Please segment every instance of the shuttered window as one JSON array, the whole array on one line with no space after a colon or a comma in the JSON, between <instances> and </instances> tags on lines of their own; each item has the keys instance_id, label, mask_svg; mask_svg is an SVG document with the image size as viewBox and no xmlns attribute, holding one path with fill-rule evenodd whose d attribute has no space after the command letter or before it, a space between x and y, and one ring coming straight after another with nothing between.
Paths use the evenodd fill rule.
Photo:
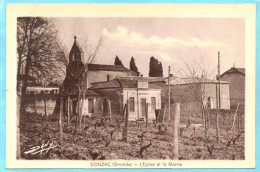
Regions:
<instances>
[{"instance_id":1,"label":"shuttered window","mask_svg":"<svg viewBox=\"0 0 260 172\"><path fill-rule=\"evenodd\" d=\"M135 106L134 97L129 97L129 108L130 112L134 112L135 111L135 107L134 104Z\"/></svg>"}]
</instances>

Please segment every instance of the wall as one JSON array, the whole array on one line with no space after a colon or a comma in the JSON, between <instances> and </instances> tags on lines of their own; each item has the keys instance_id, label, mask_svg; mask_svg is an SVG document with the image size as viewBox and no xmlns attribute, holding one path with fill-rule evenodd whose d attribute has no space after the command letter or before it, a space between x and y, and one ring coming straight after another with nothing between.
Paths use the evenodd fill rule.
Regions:
<instances>
[{"instance_id":1,"label":"wall","mask_svg":"<svg viewBox=\"0 0 260 172\"><path fill-rule=\"evenodd\" d=\"M87 75L88 77L87 76L87 81L88 89L91 85L92 84L90 83L99 82L107 81L107 77L109 74L109 79L111 80L116 77L131 76L132 76L131 72L125 71L108 71L99 70L95 71L88 71Z\"/></svg>"},{"instance_id":2,"label":"wall","mask_svg":"<svg viewBox=\"0 0 260 172\"><path fill-rule=\"evenodd\" d=\"M199 94L200 89L199 85L191 84L183 84L181 85L174 85L170 86L170 90L171 104L177 102L186 104L191 102L195 102L201 99L195 97L201 94ZM202 93L204 93L203 96L205 100L204 102L206 102L207 98L211 96L211 102L212 108L216 108L216 85L218 84L212 83L211 84L207 84L205 87L201 87ZM229 94L229 84L222 84L221 87L221 107L224 109L229 109L230 107ZM160 86L162 89L161 93L162 99L162 104L168 105L168 87L165 82L159 82L157 83L150 83L153 85Z\"/></svg>"},{"instance_id":3,"label":"wall","mask_svg":"<svg viewBox=\"0 0 260 172\"><path fill-rule=\"evenodd\" d=\"M122 115L123 108L123 104L122 89L120 88L116 88L112 89L103 89L93 90L98 93L103 97L105 97L109 99L111 104L111 110L112 114L118 115Z\"/></svg>"},{"instance_id":4,"label":"wall","mask_svg":"<svg viewBox=\"0 0 260 172\"><path fill-rule=\"evenodd\" d=\"M129 120L134 120L138 118L138 108L139 110L139 117L142 117L141 100L142 99L146 99L146 103L148 103L148 118L150 121L154 119L155 119L155 112L151 110L151 97L155 97L156 103L155 109L161 109L161 90L157 89L139 89L138 92L136 88L132 89L128 88L124 88L123 93L123 104L125 104L129 98L130 97L134 97L134 107L135 111L134 112L130 112L129 110Z\"/></svg>"},{"instance_id":5,"label":"wall","mask_svg":"<svg viewBox=\"0 0 260 172\"><path fill-rule=\"evenodd\" d=\"M211 109L217 109L218 107L218 88L219 88L218 84L206 84L204 87L202 84L202 90L205 90L204 100L204 104L206 104L208 96L209 98L210 96L211 104ZM229 84L221 84L220 90L221 98L220 96L221 100L220 98L221 109L230 109L230 105L229 90Z\"/></svg>"},{"instance_id":6,"label":"wall","mask_svg":"<svg viewBox=\"0 0 260 172\"><path fill-rule=\"evenodd\" d=\"M241 73L229 73L231 74L226 74L221 77L221 80L230 82L230 104L231 108L235 109L238 103L243 106L245 105L245 75Z\"/></svg>"},{"instance_id":7,"label":"wall","mask_svg":"<svg viewBox=\"0 0 260 172\"><path fill-rule=\"evenodd\" d=\"M80 108L81 109L82 107L82 115L85 116L91 116L97 114L101 114L102 112L102 99L101 97L87 96L86 96L83 102L82 96L80 99L80 104L79 102ZM70 96L69 99L69 108L68 107L68 97L66 97L63 99L63 103L64 109L63 111L65 116L67 116L69 110L70 114L70 116L73 116L73 101L76 102L77 102L78 99L77 96ZM88 107L89 107L88 104L89 99L93 99L94 101L94 112L89 112ZM78 103L76 106L76 113L78 113Z\"/></svg>"},{"instance_id":8,"label":"wall","mask_svg":"<svg viewBox=\"0 0 260 172\"><path fill-rule=\"evenodd\" d=\"M40 115L45 115L45 103L44 103L46 100L46 115L48 116L53 114L56 105L56 101L58 97L59 96L50 96L42 97L35 95L31 95L26 97L27 101L27 103L26 112L33 113L42 114Z\"/></svg>"}]
</instances>

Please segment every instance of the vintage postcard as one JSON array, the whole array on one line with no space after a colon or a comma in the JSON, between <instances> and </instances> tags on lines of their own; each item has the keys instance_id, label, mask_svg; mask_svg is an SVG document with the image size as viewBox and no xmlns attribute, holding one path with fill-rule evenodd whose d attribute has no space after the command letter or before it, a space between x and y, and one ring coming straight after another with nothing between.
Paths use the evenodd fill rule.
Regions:
<instances>
[{"instance_id":1,"label":"vintage postcard","mask_svg":"<svg viewBox=\"0 0 260 172\"><path fill-rule=\"evenodd\" d=\"M254 4L115 4L54 4L8 4L6 10L6 79L6 168L13 168L255 168L255 54L256 10Z\"/></svg>"}]
</instances>

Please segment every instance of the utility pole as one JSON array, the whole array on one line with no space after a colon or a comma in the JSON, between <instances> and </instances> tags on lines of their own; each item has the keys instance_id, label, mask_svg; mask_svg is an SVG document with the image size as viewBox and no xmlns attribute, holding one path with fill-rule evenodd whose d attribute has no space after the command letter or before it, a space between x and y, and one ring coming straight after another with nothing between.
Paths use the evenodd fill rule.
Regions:
<instances>
[{"instance_id":1,"label":"utility pole","mask_svg":"<svg viewBox=\"0 0 260 172\"><path fill-rule=\"evenodd\" d=\"M217 118L216 122L217 122L216 126L217 125L216 129L217 131L216 130L217 134L217 141L219 144L219 115L221 107L221 99L220 94L221 96L220 91L220 85L221 87L220 78L220 52L218 52L218 86L219 84L218 91L218 108L217 117L215 118Z\"/></svg>"},{"instance_id":2,"label":"utility pole","mask_svg":"<svg viewBox=\"0 0 260 172\"><path fill-rule=\"evenodd\" d=\"M170 124L170 117L171 113L170 104L170 76L171 66L168 66L168 119Z\"/></svg>"}]
</instances>

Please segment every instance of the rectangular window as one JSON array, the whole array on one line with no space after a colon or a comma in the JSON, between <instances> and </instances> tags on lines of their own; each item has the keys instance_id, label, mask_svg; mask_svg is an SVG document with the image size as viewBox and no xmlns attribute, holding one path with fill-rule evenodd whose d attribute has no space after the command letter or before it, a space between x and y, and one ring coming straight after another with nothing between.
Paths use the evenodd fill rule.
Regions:
<instances>
[{"instance_id":1,"label":"rectangular window","mask_svg":"<svg viewBox=\"0 0 260 172\"><path fill-rule=\"evenodd\" d=\"M135 107L134 104L135 106L134 97L129 97L129 108L130 112L134 112L135 111Z\"/></svg>"},{"instance_id":2,"label":"rectangular window","mask_svg":"<svg viewBox=\"0 0 260 172\"><path fill-rule=\"evenodd\" d=\"M156 108L156 98L155 97L151 97L151 111L154 112Z\"/></svg>"}]
</instances>

